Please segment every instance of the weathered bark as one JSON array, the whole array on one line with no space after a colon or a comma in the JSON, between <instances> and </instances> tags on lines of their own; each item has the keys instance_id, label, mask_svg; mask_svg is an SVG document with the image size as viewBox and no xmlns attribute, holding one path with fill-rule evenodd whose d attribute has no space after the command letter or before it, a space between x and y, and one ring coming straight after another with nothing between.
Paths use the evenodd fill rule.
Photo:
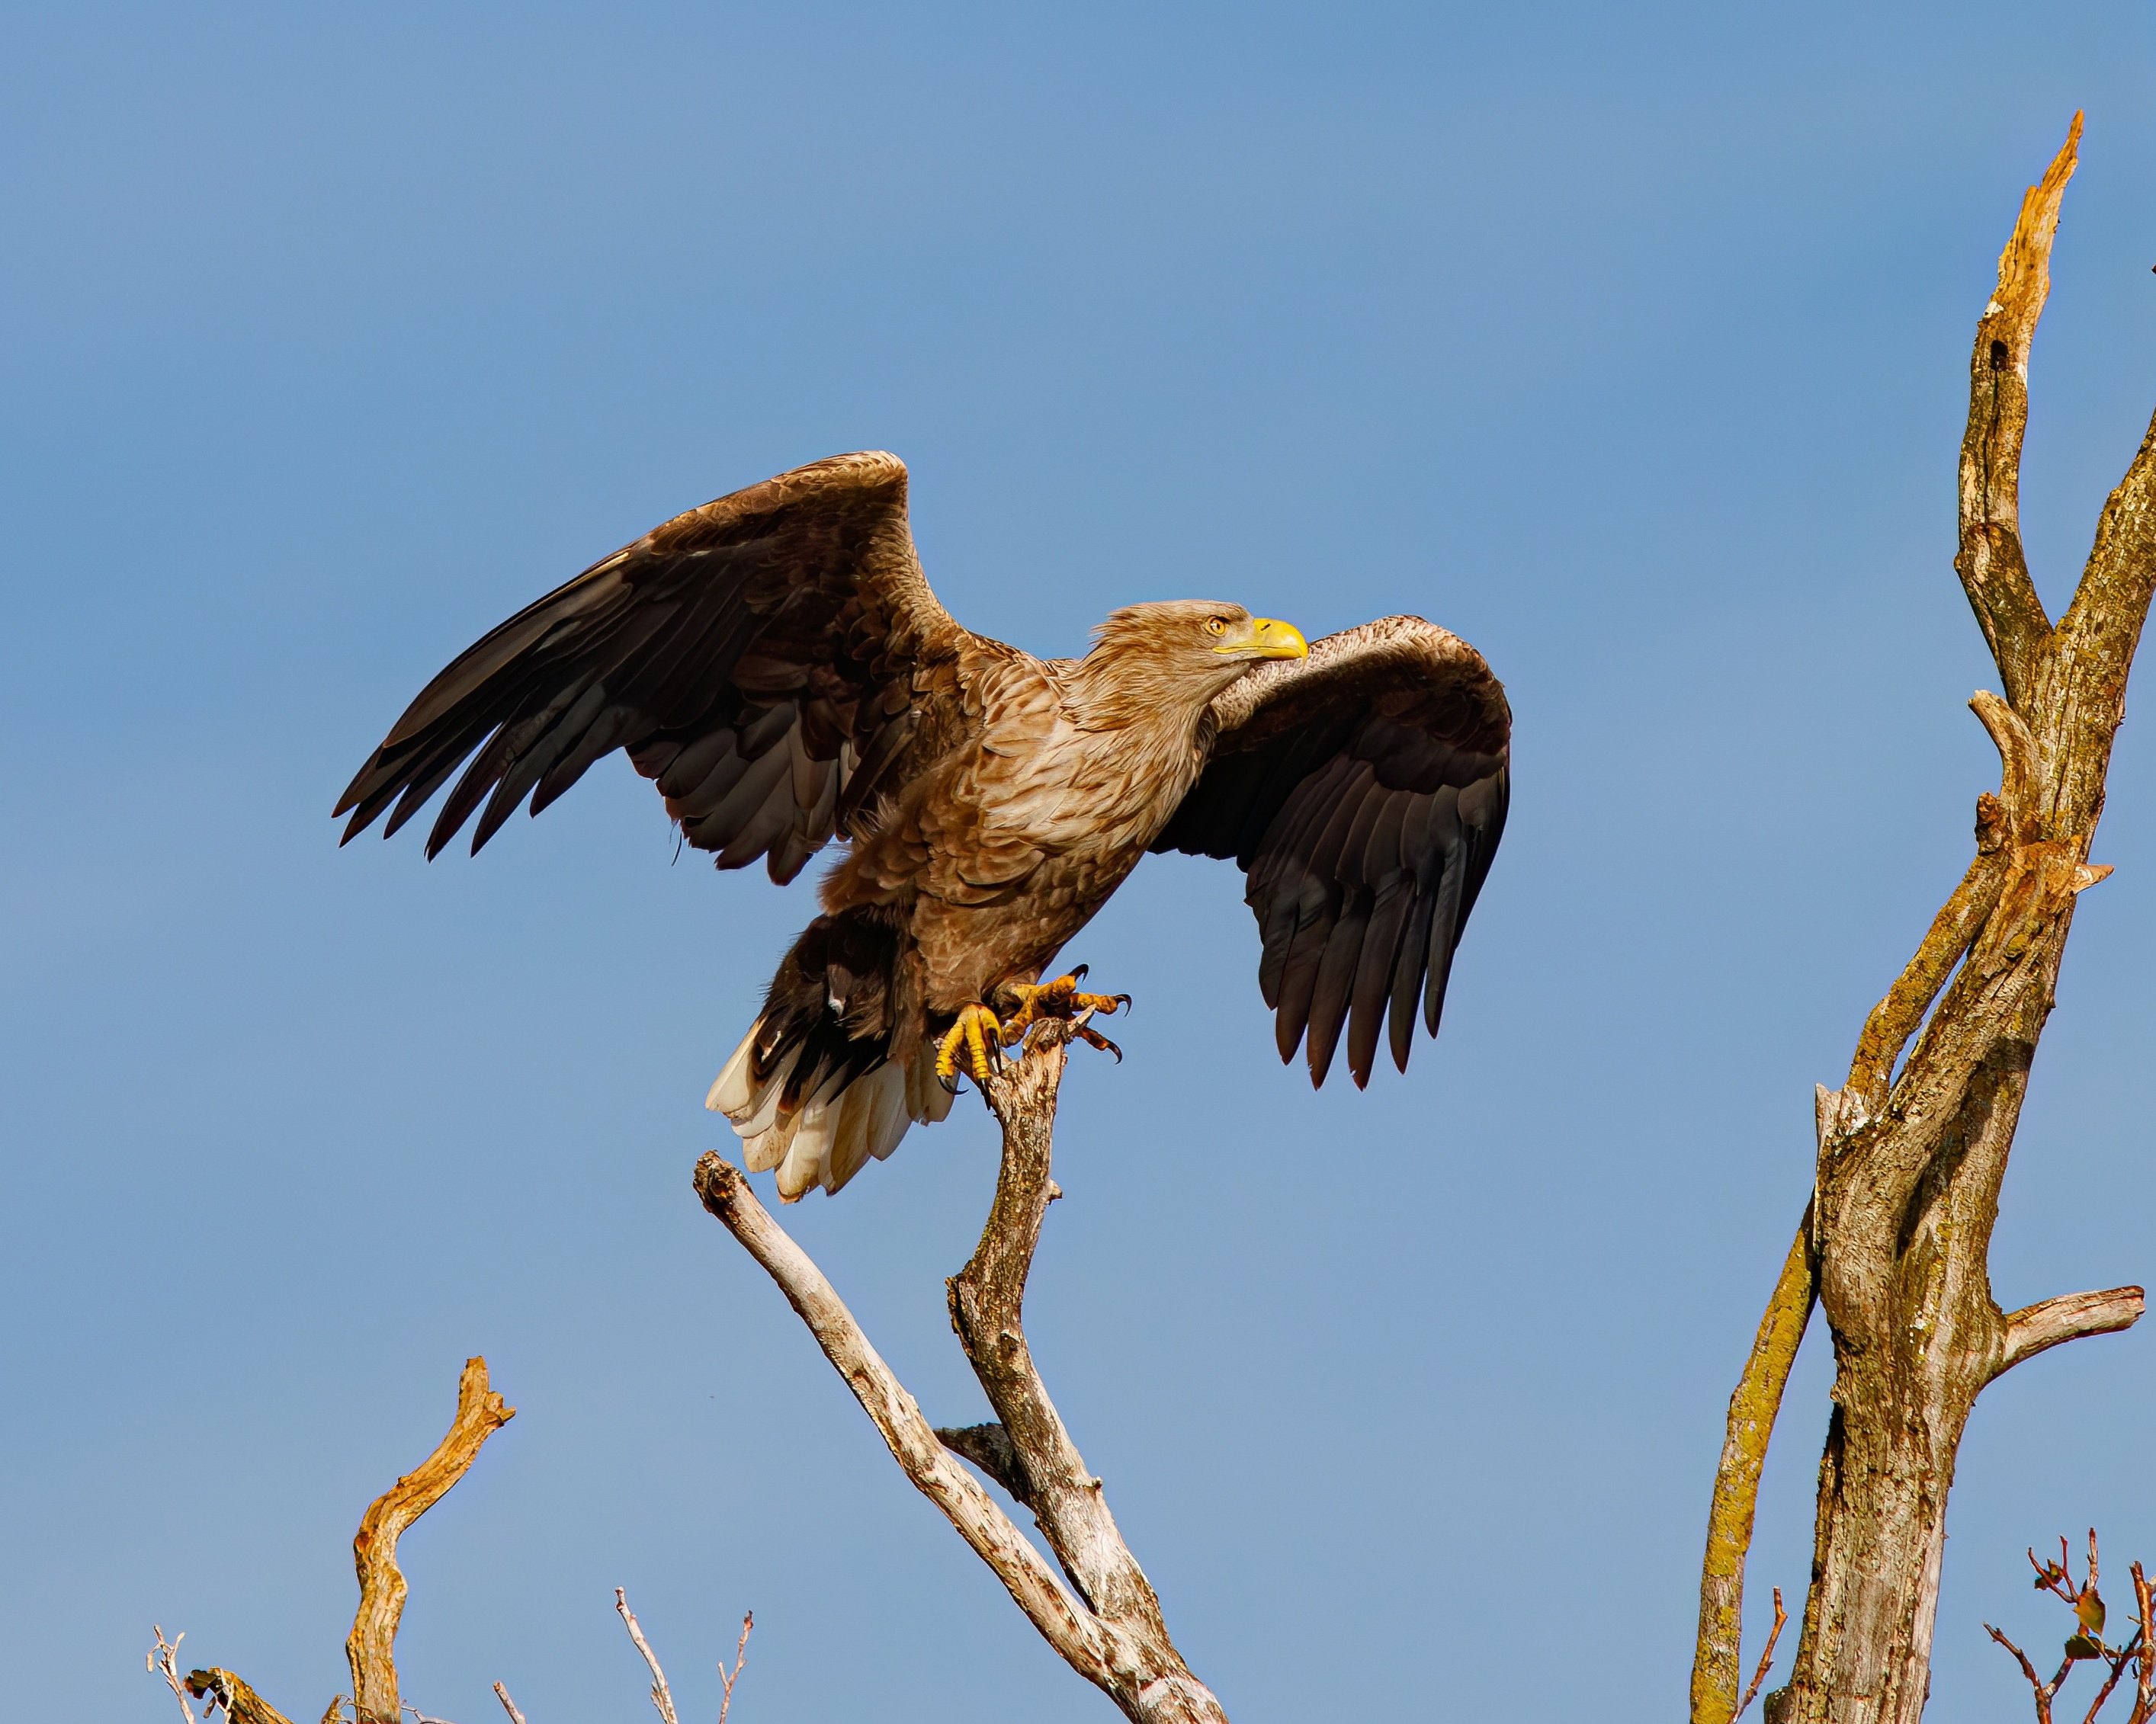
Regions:
<instances>
[{"instance_id":1,"label":"weathered bark","mask_svg":"<svg viewBox=\"0 0 2156 1724\"><path fill-rule=\"evenodd\" d=\"M292 1724L289 1720L236 1674L220 1666L191 1670L185 1684L187 1692L198 1700L209 1699L225 1713L229 1724Z\"/></svg>"},{"instance_id":2,"label":"weathered bark","mask_svg":"<svg viewBox=\"0 0 2156 1724\"><path fill-rule=\"evenodd\" d=\"M1116 1529L1099 1479L1088 1472L1034 1369L1020 1321L1025 1286L1047 1205L1059 1193L1050 1176L1055 1105L1072 1025L1051 1018L1030 1032L1023 1057L990 1079L986 1097L1004 1130L1003 1162L991 1212L974 1256L947 1286L953 1324L1000 1423L939 1431L931 1427L820 1272L757 1201L742 1174L714 1152L699 1160L695 1183L701 1200L776 1281L866 1411L900 1465L995 1574L1051 1647L1137 1724L1227 1724L1219 1701L1185 1665L1168 1635L1157 1597ZM957 1458L973 1460L1031 1511L1070 1583L1069 1588Z\"/></svg>"},{"instance_id":3,"label":"weathered bark","mask_svg":"<svg viewBox=\"0 0 2156 1724\"><path fill-rule=\"evenodd\" d=\"M467 1361L460 1377L457 1409L449 1431L426 1460L370 1506L354 1538L354 1560L362 1596L346 1649L353 1683L357 1724L401 1724L402 1709L393 1651L408 1588L395 1557L400 1535L465 1476L487 1439L515 1415L503 1397L490 1389L485 1359L475 1356Z\"/></svg>"},{"instance_id":4,"label":"weathered bark","mask_svg":"<svg viewBox=\"0 0 2156 1724\"><path fill-rule=\"evenodd\" d=\"M2064 619L2051 626L2030 581L2018 535L2017 494L2030 346L2048 288L2049 252L2081 132L2077 115L2064 148L2025 200L1973 346L1970 416L1962 453L1960 550L1955 565L2007 692L1971 700L2002 757L2000 792L1978 799L1976 857L1909 965L1867 1022L1844 1088L1819 1094L1819 1155L1809 1251L1835 1347L1836 1384L1820 1481L1813 1574L1791 1682L1767 1701L1776 1724L1915 1724L1925 1701L1948 1500L1959 1442L1977 1395L2003 1371L2058 1342L2128 1326L2141 1315L2142 1289L2068 1296L2007 1315L1992 1298L1987 1257L2001 1183L2079 892L2110 871L2087 865L2131 662L2156 582L2156 424L2104 508L2087 570ZM1726 1451L1710 1542L1693 1694L1694 1724L1724 1724L1737 1665L1723 1485L1732 1468ZM1724 1594L1710 1641L1707 1585ZM1893 1065L1913 1034L1917 1042L1898 1076Z\"/></svg>"}]
</instances>

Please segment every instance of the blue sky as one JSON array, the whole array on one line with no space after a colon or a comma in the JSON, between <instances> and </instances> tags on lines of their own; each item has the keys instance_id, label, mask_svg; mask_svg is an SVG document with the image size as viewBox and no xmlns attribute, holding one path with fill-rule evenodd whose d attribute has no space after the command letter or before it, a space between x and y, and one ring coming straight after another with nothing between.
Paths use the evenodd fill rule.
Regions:
<instances>
[{"instance_id":1,"label":"blue sky","mask_svg":"<svg viewBox=\"0 0 2156 1724\"><path fill-rule=\"evenodd\" d=\"M2021 190L2088 110L2035 362L2025 521L2040 585L2056 607L2156 398L2156 91L2141 8L1904 6L34 8L0 14L0 1204L11 1224L0 1264L0 1652L22 1704L69 1716L169 1717L139 1663L154 1619L305 1719L342 1684L357 1514L440 1434L461 1359L482 1351L520 1415L407 1542L406 1696L434 1716L480 1724L502 1679L534 1721L640 1715L644 1680L609 1605L626 1585L689 1712L708 1719L741 1611L759 1618L734 1719L1106 1717L896 1470L790 1312L689 1193L694 1158L725 1139L698 1104L808 900L681 858L650 793L617 760L474 860L334 838L336 793L424 678L507 612L679 508L839 449L900 452L930 578L962 620L1040 652L1071 652L1105 609L1146 597L1224 596L1319 632L1413 610L1475 640L1509 685L1518 722L1512 824L1455 972L1444 1039L1359 1094L1276 1064L1239 878L1225 864L1149 860L1069 954L1137 999L1122 1064L1076 1062L1029 1324L1045 1372L1194 1665L1240 1721L1349 1716L1664 1719L1681 1704L1722 1408L1810 1183L1811 1101L1966 860L1972 801L1996 771L1965 697L1994 678L1949 567L1967 345ZM1995 1241L2005 1301L2151 1277L2156 755L2128 723L2095 855L2119 871L2083 900ZM1990 1391L1962 1451L1933 1690L1939 1716L2018 1719L2026 1694L1980 1623L2048 1638L2020 1552L2097 1522L2115 1563L2156 1556L2154 1331L2077 1344ZM982 1416L942 1307L988 1201L993 1144L973 1102L847 1189L784 1218L940 1422ZM1751 1584L1801 1592L1828 1373L1813 1335L1771 1460Z\"/></svg>"}]
</instances>

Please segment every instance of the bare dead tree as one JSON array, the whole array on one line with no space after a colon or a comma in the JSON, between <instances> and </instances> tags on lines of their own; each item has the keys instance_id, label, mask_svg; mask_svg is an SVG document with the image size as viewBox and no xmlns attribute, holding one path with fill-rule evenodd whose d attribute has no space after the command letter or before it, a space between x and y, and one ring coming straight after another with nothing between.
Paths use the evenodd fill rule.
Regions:
<instances>
[{"instance_id":1,"label":"bare dead tree","mask_svg":"<svg viewBox=\"0 0 2156 1724\"><path fill-rule=\"evenodd\" d=\"M2004 1372L2061 1342L2128 1327L2143 1313L2141 1287L2066 1295L2007 1314L1993 1299L1987 1260L2000 1188L2036 1044L2050 1009L2076 895L2111 872L2087 863L2131 665L2156 582L2156 423L2102 511L2092 550L2066 613L2054 625L2031 581L2018 532L2018 472L2027 414L2027 358L2048 289L2050 251L2082 131L2077 113L2058 156L2025 198L1973 343L1969 421L1961 454L1958 572L2005 690L1970 700L2002 759L1999 791L1977 799L1975 857L1909 963L1866 1023L1845 1085L1818 1090L1815 1188L1735 1393L1711 1511L1691 1693L1693 1724L1727 1724L1736 1709L1743 1581L1761 1466L1793 1359L1815 1301L1824 1306L1834 1337L1837 1378L1819 1486L1813 1573L1790 1685L1768 1697L1769 1724L1916 1724L1926 1700L1947 1505L1959 1439L1979 1393Z\"/></svg>"},{"instance_id":2,"label":"bare dead tree","mask_svg":"<svg viewBox=\"0 0 2156 1724\"><path fill-rule=\"evenodd\" d=\"M862 1405L901 1467L989 1568L1051 1647L1137 1724L1227 1724L1218 1700L1188 1670L1168 1636L1157 1596L1116 1529L1100 1479L1088 1470L1041 1383L1022 1327L1023 1296L1047 1206L1060 1193L1050 1177L1053 1126L1069 1039L1086 1027L1084 1013L1074 1020L1049 1018L1033 1028L1019 1058L990 1077L984 1095L1004 1132L1001 1167L991 1211L974 1255L947 1286L952 1321L998 1420L989 1424L943 1430L932 1429L820 1271L759 1203L741 1172L713 1152L699 1161L695 1183L703 1203L771 1275ZM1062 1572L1064 1581L957 1458L972 1462L1030 1511Z\"/></svg>"}]
</instances>

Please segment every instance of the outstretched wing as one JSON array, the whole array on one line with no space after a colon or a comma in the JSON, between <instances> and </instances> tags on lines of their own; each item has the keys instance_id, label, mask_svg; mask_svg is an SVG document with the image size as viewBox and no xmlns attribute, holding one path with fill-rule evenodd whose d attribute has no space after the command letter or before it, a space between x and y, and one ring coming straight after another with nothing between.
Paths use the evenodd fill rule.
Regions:
<instances>
[{"instance_id":1,"label":"outstretched wing","mask_svg":"<svg viewBox=\"0 0 2156 1724\"><path fill-rule=\"evenodd\" d=\"M906 468L894 455L847 454L801 468L675 517L505 622L460 655L421 692L344 794L335 813L352 812L346 842L394 804L384 834L394 834L470 756L427 840L431 859L484 803L472 844L475 854L528 793L535 815L616 747L657 784L688 841L731 869L767 855L770 877L783 884L869 800L911 734L916 673L954 662L966 634L932 595L914 553L906 514Z\"/></svg>"},{"instance_id":2,"label":"outstretched wing","mask_svg":"<svg viewBox=\"0 0 2156 1724\"><path fill-rule=\"evenodd\" d=\"M1395 616L1318 640L1306 659L1276 662L1239 682L1214 703L1218 736L1208 767L1151 849L1234 858L1247 875L1246 898L1259 921L1264 945L1259 979L1285 1061L1306 1034L1312 1083L1322 1085L1345 1024L1349 1067L1358 1086L1366 1084L1389 1005L1392 1057L1405 1070L1418 995L1430 1033L1437 1030L1452 957L1498 844L1508 805L1510 711L1502 686L1472 647L1420 618Z\"/></svg>"}]
</instances>

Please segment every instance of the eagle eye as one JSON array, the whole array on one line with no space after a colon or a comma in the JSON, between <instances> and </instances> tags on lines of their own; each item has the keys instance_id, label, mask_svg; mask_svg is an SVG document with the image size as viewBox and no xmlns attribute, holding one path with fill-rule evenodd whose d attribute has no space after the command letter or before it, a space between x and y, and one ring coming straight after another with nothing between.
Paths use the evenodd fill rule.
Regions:
<instances>
[{"instance_id":1,"label":"eagle eye","mask_svg":"<svg viewBox=\"0 0 2156 1724\"><path fill-rule=\"evenodd\" d=\"M1219 616L1215 616L1208 619L1204 625L1207 633L1216 637L1224 634L1227 626L1225 618Z\"/></svg>"}]
</instances>

